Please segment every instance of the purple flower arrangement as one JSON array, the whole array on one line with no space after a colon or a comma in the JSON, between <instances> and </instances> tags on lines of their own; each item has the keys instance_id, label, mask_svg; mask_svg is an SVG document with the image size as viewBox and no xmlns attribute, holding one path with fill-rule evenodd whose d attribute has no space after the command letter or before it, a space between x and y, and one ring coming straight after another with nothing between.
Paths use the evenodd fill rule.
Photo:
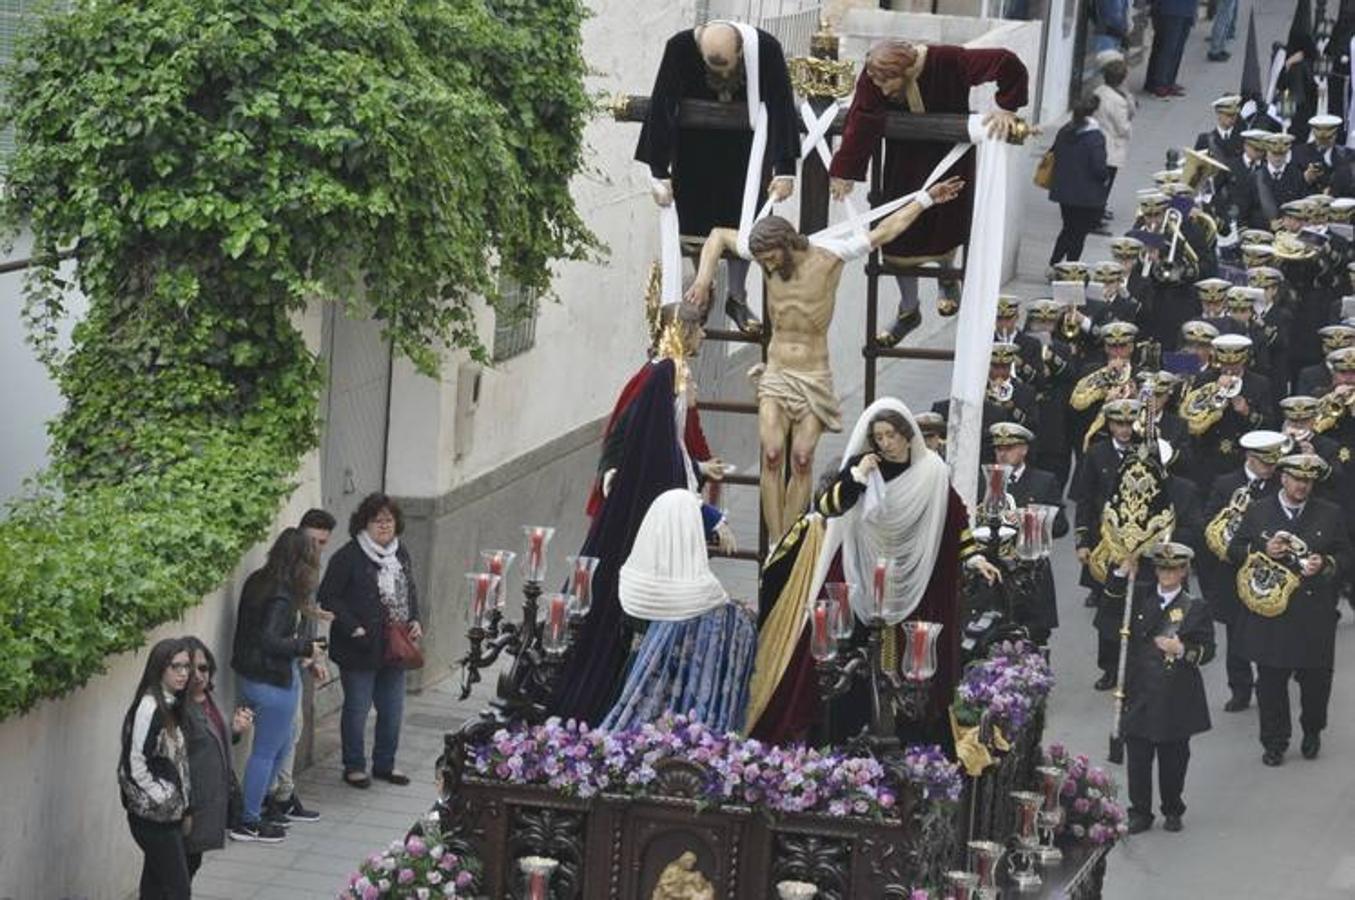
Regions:
<instances>
[{"instance_id":1,"label":"purple flower arrangement","mask_svg":"<svg viewBox=\"0 0 1355 900\"><path fill-rule=\"evenodd\" d=\"M1043 704L1054 684L1052 670L1041 652L1033 645L1023 641L995 643L987 658L972 663L964 672L956 688L953 708L958 723L969 726L979 725L985 717L989 724L999 726L1009 740L1025 727L1035 713Z\"/></svg>"},{"instance_id":2,"label":"purple flower arrangement","mask_svg":"<svg viewBox=\"0 0 1355 900\"><path fill-rule=\"evenodd\" d=\"M431 900L449 897L468 897L474 894L479 880L480 866L478 860L460 856L439 843L432 842L418 835L411 835L403 841L393 841L385 851L372 854L349 878L346 888L337 895L342 900Z\"/></svg>"},{"instance_id":3,"label":"purple flower arrangement","mask_svg":"<svg viewBox=\"0 0 1355 900\"><path fill-rule=\"evenodd\" d=\"M1087 840L1094 844L1112 844L1127 832L1125 809L1115 802L1117 787L1112 777L1102 768L1092 765L1086 755L1071 756L1061 744L1050 744L1045 754L1045 764L1062 767L1068 775L1060 797L1066 814L1059 831L1080 840Z\"/></svg>"},{"instance_id":4,"label":"purple flower arrangement","mask_svg":"<svg viewBox=\"0 0 1355 900\"><path fill-rule=\"evenodd\" d=\"M703 793L708 804L749 806L777 813L807 813L876 818L887 818L899 803L899 788L879 760L798 746L779 747L731 734L720 735L686 716L671 714L638 728L613 732L591 729L584 724L552 718L542 725L496 732L489 741L470 749L470 767L482 777L518 784L545 786L568 795L587 798L602 792L640 796L653 793L659 763L668 759L700 763L709 774ZM902 770L923 798L944 803L958 801L963 785L958 766L948 760L938 746L916 746L907 749Z\"/></svg>"}]
</instances>

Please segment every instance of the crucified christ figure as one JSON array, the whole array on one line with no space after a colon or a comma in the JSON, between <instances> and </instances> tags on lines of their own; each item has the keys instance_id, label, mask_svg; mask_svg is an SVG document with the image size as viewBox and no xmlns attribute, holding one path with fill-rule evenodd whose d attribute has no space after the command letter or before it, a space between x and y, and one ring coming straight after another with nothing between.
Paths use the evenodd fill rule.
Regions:
<instances>
[{"instance_id":1,"label":"crucified christ figure","mask_svg":"<svg viewBox=\"0 0 1355 900\"><path fill-rule=\"evenodd\" d=\"M756 367L751 374L757 386L759 431L762 459L760 488L762 515L772 540L778 539L804 511L810 499L814 451L822 431L841 431L841 412L832 382L827 337L844 263L892 241L902 234L926 208L955 199L965 183L957 177L938 183L878 223L863 239L810 241L783 218L772 216L760 220L749 233L749 251L764 271L767 309L771 330L765 366ZM737 252L737 230L715 227L703 247L696 277L685 298L703 308L708 304L717 264L726 252ZM788 482L785 474L787 449L790 461Z\"/></svg>"}]
</instances>

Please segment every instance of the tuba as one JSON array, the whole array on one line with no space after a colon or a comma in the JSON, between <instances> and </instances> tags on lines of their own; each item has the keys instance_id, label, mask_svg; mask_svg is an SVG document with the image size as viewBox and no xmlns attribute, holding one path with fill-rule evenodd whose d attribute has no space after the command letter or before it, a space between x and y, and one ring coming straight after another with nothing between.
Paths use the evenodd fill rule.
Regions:
<instances>
[{"instance_id":1,"label":"tuba","mask_svg":"<svg viewBox=\"0 0 1355 900\"><path fill-rule=\"evenodd\" d=\"M1073 409L1081 412L1087 410L1094 404L1105 400L1112 389L1129 384L1133 377L1130 365L1114 366L1108 364L1090 373L1077 382L1070 397L1069 402Z\"/></svg>"},{"instance_id":2,"label":"tuba","mask_svg":"<svg viewBox=\"0 0 1355 900\"><path fill-rule=\"evenodd\" d=\"M1308 547L1302 539L1286 532L1281 532L1289 547L1284 560L1275 560L1263 552L1252 551L1236 575L1236 585L1240 601L1253 613L1266 618L1273 618L1283 614L1302 580L1298 572L1301 559L1309 554ZM1271 536L1263 533L1261 539L1267 542Z\"/></svg>"},{"instance_id":3,"label":"tuba","mask_svg":"<svg viewBox=\"0 0 1355 900\"><path fill-rule=\"evenodd\" d=\"M1226 561L1228 547L1253 499L1250 486L1244 484L1234 491L1228 503L1208 524L1205 529L1205 540L1208 547L1220 560Z\"/></svg>"},{"instance_id":4,"label":"tuba","mask_svg":"<svg viewBox=\"0 0 1355 900\"><path fill-rule=\"evenodd\" d=\"M1241 376L1221 375L1216 381L1205 383L1188 391L1181 401L1180 415L1187 423L1191 435L1198 437L1206 432L1221 419L1224 411L1232 400L1240 394L1242 387Z\"/></svg>"}]
</instances>

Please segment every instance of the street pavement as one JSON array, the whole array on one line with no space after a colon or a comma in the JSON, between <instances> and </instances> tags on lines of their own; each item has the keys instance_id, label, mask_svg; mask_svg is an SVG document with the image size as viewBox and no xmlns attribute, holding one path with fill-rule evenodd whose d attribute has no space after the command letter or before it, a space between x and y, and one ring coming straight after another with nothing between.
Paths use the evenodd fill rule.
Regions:
<instances>
[{"instance_id":1,"label":"street pavement","mask_svg":"<svg viewBox=\"0 0 1355 900\"><path fill-rule=\"evenodd\" d=\"M1145 897L1324 900L1355 896L1355 856L1350 835L1355 834L1355 725L1349 713L1355 692L1355 625L1348 609L1338 632L1337 667L1329 722L1320 759L1305 762L1293 748L1283 768L1262 767L1255 709L1233 715L1221 712L1228 695L1221 658L1205 668L1214 729L1193 739L1184 832L1170 835L1159 828L1126 840L1111 855L1105 895L1109 900L1140 900ZM302 900L333 896L360 860L399 836L431 801L433 763L440 751L443 733L485 703L484 685L468 702L457 702L450 678L407 700L400 760L415 782L404 789L378 783L365 792L340 784L336 716L317 723L316 764L298 776L300 796L325 816L320 823L294 825L285 844L232 845L209 856L195 883L195 896L204 900ZM1091 611L1084 608L1071 538L1057 542L1054 561L1062 623L1051 643L1058 684L1051 699L1046 737L1103 763L1122 781L1123 769L1104 762L1111 717L1110 695L1090 689L1096 676ZM1150 173L1162 168L1166 148L1192 145L1195 134L1211 125L1210 100L1239 86L1243 47L1238 40L1231 63L1209 64L1204 59L1207 22L1192 30L1180 76L1189 96L1166 102L1142 95L1129 162L1119 174L1111 200L1120 230L1132 219L1134 190L1151 184ZM1043 272L1059 225L1058 209L1027 181L1018 272L1006 290L1028 298L1045 293ZM915 409L925 409L948 389L948 367L930 362L888 361L880 365L879 394L898 396ZM1255 2L1262 49L1285 36L1294 2ZM731 492L729 514L741 535L756 531L755 491ZM952 346L954 323L931 315L908 343L921 346ZM750 595L756 590L751 565L716 561L716 569L733 594ZM860 375L842 373L843 409L861 409ZM843 435L827 435L817 458L828 461L841 454ZM1108 259L1107 238L1091 237L1083 260ZM1030 168L1053 136L1049 133L1029 147ZM1136 92L1143 82L1141 65L1129 76ZM1245 37L1247 0L1239 14L1239 37Z\"/></svg>"}]
</instances>

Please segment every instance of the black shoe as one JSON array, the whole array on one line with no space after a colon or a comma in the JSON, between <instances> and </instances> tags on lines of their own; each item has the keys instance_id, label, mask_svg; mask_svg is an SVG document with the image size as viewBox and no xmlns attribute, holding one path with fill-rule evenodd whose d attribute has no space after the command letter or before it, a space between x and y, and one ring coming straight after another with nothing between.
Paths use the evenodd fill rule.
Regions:
<instances>
[{"instance_id":1,"label":"black shoe","mask_svg":"<svg viewBox=\"0 0 1355 900\"><path fill-rule=\"evenodd\" d=\"M1234 693L1230 700L1226 702L1223 708L1225 712L1230 713L1244 711L1249 708L1251 700L1250 696L1245 694Z\"/></svg>"},{"instance_id":2,"label":"black shoe","mask_svg":"<svg viewBox=\"0 0 1355 900\"><path fill-rule=\"evenodd\" d=\"M270 797L266 799L262 807L260 817L261 821L285 830L290 824L286 817L282 804Z\"/></svg>"},{"instance_id":3,"label":"black shoe","mask_svg":"<svg viewBox=\"0 0 1355 900\"><path fill-rule=\"evenodd\" d=\"M1269 749L1264 751L1262 759L1263 764L1270 767L1277 767L1283 764L1284 758L1284 751L1280 750L1271 750Z\"/></svg>"},{"instance_id":4,"label":"black shoe","mask_svg":"<svg viewBox=\"0 0 1355 900\"><path fill-rule=\"evenodd\" d=\"M1224 51L1216 52L1207 52L1207 59L1212 62L1225 62L1229 60L1231 56L1230 52Z\"/></svg>"},{"instance_id":5,"label":"black shoe","mask_svg":"<svg viewBox=\"0 0 1355 900\"><path fill-rule=\"evenodd\" d=\"M1105 236L1109 237L1113 233L1103 224L1093 229L1089 234L1100 236Z\"/></svg>"},{"instance_id":6,"label":"black shoe","mask_svg":"<svg viewBox=\"0 0 1355 900\"><path fill-rule=\"evenodd\" d=\"M232 840L247 842L279 843L285 839L285 832L278 826L266 821L261 821L256 823L242 823L230 829L229 835Z\"/></svg>"},{"instance_id":7,"label":"black shoe","mask_svg":"<svg viewBox=\"0 0 1355 900\"><path fill-rule=\"evenodd\" d=\"M379 772L373 771L373 777L387 782L394 785L401 786L408 785L410 781L409 777L403 773L395 770L387 772Z\"/></svg>"},{"instance_id":8,"label":"black shoe","mask_svg":"<svg viewBox=\"0 0 1355 900\"><path fill-rule=\"evenodd\" d=\"M919 309L914 309L909 312L896 318L889 328L876 334L876 342L883 347L892 348L901 342L906 336L919 327L922 321L922 317Z\"/></svg>"},{"instance_id":9,"label":"black shoe","mask_svg":"<svg viewBox=\"0 0 1355 900\"><path fill-rule=\"evenodd\" d=\"M938 294L936 303L937 313L943 317L950 317L958 314L961 298L962 284L959 280L941 279L938 283Z\"/></svg>"},{"instance_id":10,"label":"black shoe","mask_svg":"<svg viewBox=\"0 0 1355 900\"><path fill-rule=\"evenodd\" d=\"M1093 685L1095 691L1105 691L1113 689L1117 683L1117 676L1113 673L1107 672L1103 672L1102 676Z\"/></svg>"},{"instance_id":11,"label":"black shoe","mask_svg":"<svg viewBox=\"0 0 1355 900\"><path fill-rule=\"evenodd\" d=\"M1152 829L1153 819L1151 816L1147 816L1130 813L1127 822L1127 832L1131 835L1138 834Z\"/></svg>"},{"instance_id":12,"label":"black shoe","mask_svg":"<svg viewBox=\"0 0 1355 900\"><path fill-rule=\"evenodd\" d=\"M350 786L359 789L368 789L371 785L371 779L365 772L354 770L344 772L343 781Z\"/></svg>"},{"instance_id":13,"label":"black shoe","mask_svg":"<svg viewBox=\"0 0 1355 900\"><path fill-rule=\"evenodd\" d=\"M294 792L287 800L277 805L278 811L287 821L308 823L318 821L321 817L319 812L305 807Z\"/></svg>"},{"instance_id":14,"label":"black shoe","mask_svg":"<svg viewBox=\"0 0 1355 900\"><path fill-rule=\"evenodd\" d=\"M1164 816L1164 822L1163 827L1165 831L1175 833L1183 830L1183 825L1181 815L1174 815L1168 814Z\"/></svg>"},{"instance_id":15,"label":"black shoe","mask_svg":"<svg viewBox=\"0 0 1355 900\"><path fill-rule=\"evenodd\" d=\"M738 330L746 334L753 335L760 334L762 329L761 322L754 316L744 300L731 296L726 301L724 309L727 317L733 322Z\"/></svg>"},{"instance_id":16,"label":"black shoe","mask_svg":"<svg viewBox=\"0 0 1355 900\"><path fill-rule=\"evenodd\" d=\"M1319 734L1314 733L1312 734L1305 734L1302 739L1300 747L1302 758L1309 760L1315 759L1318 756L1321 743Z\"/></svg>"}]
</instances>

